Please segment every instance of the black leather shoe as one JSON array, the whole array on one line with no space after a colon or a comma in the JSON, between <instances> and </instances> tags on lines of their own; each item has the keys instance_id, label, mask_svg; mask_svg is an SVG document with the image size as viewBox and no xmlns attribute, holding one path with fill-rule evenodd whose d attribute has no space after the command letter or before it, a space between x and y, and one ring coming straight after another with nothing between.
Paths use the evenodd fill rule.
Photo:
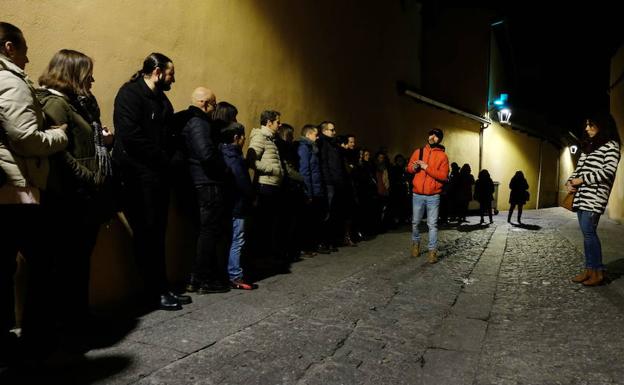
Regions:
<instances>
[{"instance_id":1,"label":"black leather shoe","mask_svg":"<svg viewBox=\"0 0 624 385\"><path fill-rule=\"evenodd\" d=\"M182 308L181 304L178 301L175 297L170 294L172 293L166 293L160 295L159 309L162 310L172 311L181 310Z\"/></svg>"},{"instance_id":2,"label":"black leather shoe","mask_svg":"<svg viewBox=\"0 0 624 385\"><path fill-rule=\"evenodd\" d=\"M198 293L201 294L224 293L230 291L230 286L220 282L204 282L199 289Z\"/></svg>"},{"instance_id":3,"label":"black leather shoe","mask_svg":"<svg viewBox=\"0 0 624 385\"><path fill-rule=\"evenodd\" d=\"M179 304L183 305L187 305L191 303L192 303L192 299L190 296L186 295L179 294L170 291L168 294L169 294L179 302Z\"/></svg>"}]
</instances>

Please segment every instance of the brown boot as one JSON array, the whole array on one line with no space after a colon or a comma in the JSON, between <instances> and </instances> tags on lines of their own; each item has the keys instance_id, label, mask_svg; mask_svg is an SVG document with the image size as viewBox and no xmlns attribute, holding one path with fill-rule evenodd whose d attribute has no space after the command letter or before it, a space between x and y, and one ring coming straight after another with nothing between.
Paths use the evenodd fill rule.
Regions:
<instances>
[{"instance_id":1,"label":"brown boot","mask_svg":"<svg viewBox=\"0 0 624 385\"><path fill-rule=\"evenodd\" d=\"M588 286L595 286L599 285L603 282L604 278L604 272L601 270L593 270L592 268L590 278L582 282L583 285Z\"/></svg>"},{"instance_id":2,"label":"brown boot","mask_svg":"<svg viewBox=\"0 0 624 385\"><path fill-rule=\"evenodd\" d=\"M582 272L572 278L571 277L571 281L577 283L581 283L589 279L591 275L591 273L590 269L584 269Z\"/></svg>"},{"instance_id":3,"label":"brown boot","mask_svg":"<svg viewBox=\"0 0 624 385\"><path fill-rule=\"evenodd\" d=\"M430 264L434 264L438 262L437 251L438 250L429 250L428 257L428 263Z\"/></svg>"},{"instance_id":4,"label":"brown boot","mask_svg":"<svg viewBox=\"0 0 624 385\"><path fill-rule=\"evenodd\" d=\"M411 256L414 257L419 257L420 255L420 241L416 242L412 242L411 252Z\"/></svg>"}]
</instances>

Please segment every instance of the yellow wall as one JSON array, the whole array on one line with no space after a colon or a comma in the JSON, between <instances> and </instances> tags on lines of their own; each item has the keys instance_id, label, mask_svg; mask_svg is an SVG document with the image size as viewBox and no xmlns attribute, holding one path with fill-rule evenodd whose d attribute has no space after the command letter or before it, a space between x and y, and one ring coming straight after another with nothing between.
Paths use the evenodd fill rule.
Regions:
<instances>
[{"instance_id":1,"label":"yellow wall","mask_svg":"<svg viewBox=\"0 0 624 385\"><path fill-rule=\"evenodd\" d=\"M438 17L446 27L433 30L433 51L427 63L433 69L421 80L420 6L414 1L387 2L352 0L293 1L289 0L174 0L166 2L147 2L119 0L2 0L2 19L22 28L28 43L30 62L26 71L36 80L54 52L64 48L77 49L95 58L94 92L100 101L103 123L112 126L112 105L117 90L141 65L146 55L156 50L172 58L176 68L176 82L168 95L177 110L186 108L192 90L199 84L213 88L219 100L229 101L240 109L239 119L249 130L256 125L260 111L269 108L282 111L282 121L292 124L297 129L306 123L317 123L326 119L335 121L339 133L354 132L360 145L375 149L386 145L392 157L397 151L409 156L414 149L423 145L428 130L437 126L445 131L444 143L451 162L470 164L476 177L479 158L479 123L417 102L396 93L396 81L405 80L412 84L427 83L434 98L438 92L442 101L477 112L485 106L487 49L490 28L467 20L476 17L482 22L487 17L461 11ZM92 300L98 303L114 303L130 293L136 285L128 231L121 222L115 221L101 232L93 259ZM516 133L487 128L484 164L505 187L516 168L525 170L530 178L532 201L535 196L534 174L536 141ZM169 276L174 281L184 278L193 252L193 233L187 219L173 209L168 234ZM444 28L453 28L463 40L453 45ZM509 140L510 151L501 147L502 140ZM506 167L495 161L504 155ZM443 90L450 90L446 99Z\"/></svg>"},{"instance_id":2,"label":"yellow wall","mask_svg":"<svg viewBox=\"0 0 624 385\"><path fill-rule=\"evenodd\" d=\"M248 130L257 125L259 113L267 108L282 111L282 121L290 123L297 129L306 123L317 123L327 119L335 121L339 133L354 132L362 145L376 148L385 144L392 154L398 151L406 153L421 145L430 124L420 125L420 116L411 110L422 108L396 93L397 80L420 81L420 6L415 2L389 2L381 7L377 1L341 0L298 1L280 0L176 0L150 3L122 0L2 0L2 18L21 28L28 42L30 62L26 70L35 81L53 54L60 49L69 48L84 52L95 60L95 82L93 91L101 104L103 124L111 126L113 101L119 87L141 67L142 61L151 51L161 52L173 59L176 69L176 82L168 95L177 111L187 107L191 90L200 85L211 87L219 99L229 101L239 108L239 119ZM129 231L117 220L103 228L92 261L92 301L98 303L114 303L132 293L137 281L129 245ZM180 281L187 272L194 248L193 232L188 219L181 216L174 200L169 223L168 240L169 277L174 281Z\"/></svg>"},{"instance_id":3,"label":"yellow wall","mask_svg":"<svg viewBox=\"0 0 624 385\"><path fill-rule=\"evenodd\" d=\"M493 180L500 182L498 193L498 210L509 210L509 182L517 170L523 171L529 185L530 199L524 208L536 208L538 194L538 183L540 156L540 145L542 156L542 171L540 187L539 207L548 207L556 204L557 178L557 161L558 150L550 144L539 139L530 137L525 134L502 125L495 123L484 130L483 138L483 168L488 170Z\"/></svg>"},{"instance_id":4,"label":"yellow wall","mask_svg":"<svg viewBox=\"0 0 624 385\"><path fill-rule=\"evenodd\" d=\"M559 185L558 197L560 203L567 194L567 191L565 187L565 184L570 176L573 172L575 168L576 163L580 155L580 151L579 149L575 155L571 155L569 147L565 147L560 151L559 164L559 176L558 187Z\"/></svg>"},{"instance_id":5,"label":"yellow wall","mask_svg":"<svg viewBox=\"0 0 624 385\"><path fill-rule=\"evenodd\" d=\"M618 169L614 186L610 197L609 204L607 208L607 212L610 218L621 222L624 221L624 175L623 164L624 160L621 160ZM610 93L610 110L615 120L618 127L621 140L624 139L624 82L621 82L613 88ZM619 77L624 73L624 45L622 45L612 59L611 66L611 80L610 84L614 84Z\"/></svg>"}]
</instances>

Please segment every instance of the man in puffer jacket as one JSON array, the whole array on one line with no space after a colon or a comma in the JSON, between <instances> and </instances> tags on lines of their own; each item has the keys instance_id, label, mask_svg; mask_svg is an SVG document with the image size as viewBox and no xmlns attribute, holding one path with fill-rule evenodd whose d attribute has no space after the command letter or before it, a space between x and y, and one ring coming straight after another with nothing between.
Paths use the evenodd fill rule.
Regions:
<instances>
[{"instance_id":1,"label":"man in puffer jacket","mask_svg":"<svg viewBox=\"0 0 624 385\"><path fill-rule=\"evenodd\" d=\"M413 183L413 209L412 232L412 244L411 253L413 257L418 257L420 253L420 237L418 226L423 216L425 208L427 211L427 222L429 230L428 255L428 263L437 263L437 224L440 201L440 195L443 185L448 181L449 167L448 158L445 152L445 148L440 143L443 138L443 131L437 128L429 131L427 142L425 146L414 151L406 168L407 173L414 174Z\"/></svg>"},{"instance_id":2,"label":"man in puffer jacket","mask_svg":"<svg viewBox=\"0 0 624 385\"><path fill-rule=\"evenodd\" d=\"M283 252L278 235L278 211L280 203L280 188L284 174L278 148L275 142L275 136L280 125L280 112L268 110L262 112L260 121L262 127L251 129L247 160L250 167L254 172L254 183L257 194L257 210L253 235L253 250L258 250L263 257L272 257L274 261L278 263L279 270L284 267L286 257Z\"/></svg>"}]
</instances>

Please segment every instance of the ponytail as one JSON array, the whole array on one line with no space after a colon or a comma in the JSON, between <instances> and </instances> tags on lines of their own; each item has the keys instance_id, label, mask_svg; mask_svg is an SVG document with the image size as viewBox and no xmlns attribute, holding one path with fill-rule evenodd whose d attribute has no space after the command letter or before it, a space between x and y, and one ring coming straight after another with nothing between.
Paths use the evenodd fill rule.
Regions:
<instances>
[{"instance_id":1,"label":"ponytail","mask_svg":"<svg viewBox=\"0 0 624 385\"><path fill-rule=\"evenodd\" d=\"M131 82L136 80L143 76L151 74L156 68L160 68L162 71L166 68L169 63L173 61L163 54L159 53L152 53L144 59L142 70L141 69L131 76L130 81Z\"/></svg>"}]
</instances>

